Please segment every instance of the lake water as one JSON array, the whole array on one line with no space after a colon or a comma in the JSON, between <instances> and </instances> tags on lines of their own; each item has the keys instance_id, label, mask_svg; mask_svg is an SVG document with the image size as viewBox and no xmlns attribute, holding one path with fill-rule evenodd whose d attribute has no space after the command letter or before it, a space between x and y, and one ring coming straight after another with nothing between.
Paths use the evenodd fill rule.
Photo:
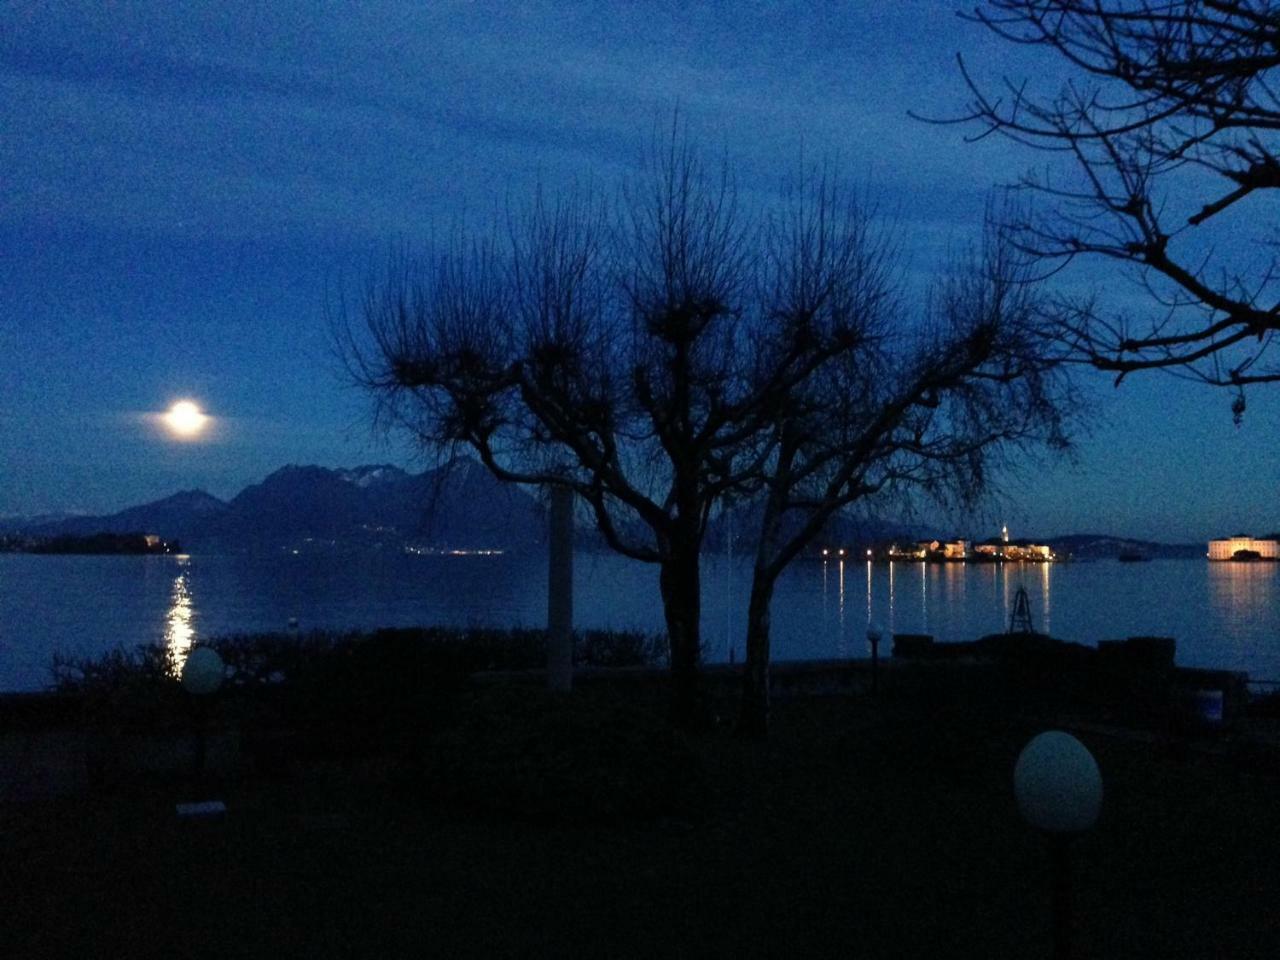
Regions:
<instances>
[{"instance_id":1,"label":"lake water","mask_svg":"<svg viewBox=\"0 0 1280 960\"><path fill-rule=\"evenodd\" d=\"M35 690L48 686L53 651L79 656L150 642L166 642L181 651L197 639L235 632L284 630L290 618L298 618L301 629L425 625L541 626L545 618L547 569L544 557L518 555L337 557L325 556L48 556L0 554L0 690ZM1255 679L1280 679L1280 564L1211 563L1200 560L1160 560L1129 565L1110 561L1046 565L877 564L798 560L780 582L773 610L775 656L780 660L866 656L868 622L894 632L930 633L942 640L967 640L1006 629L1018 585L1027 587L1035 628L1067 640L1087 643L1139 634L1174 636L1179 664L1245 670ZM656 569L607 554L583 554L575 558L575 620L579 627L662 630ZM704 560L704 640L709 660L727 661L731 641L740 660L749 567L723 556Z\"/></svg>"}]
</instances>

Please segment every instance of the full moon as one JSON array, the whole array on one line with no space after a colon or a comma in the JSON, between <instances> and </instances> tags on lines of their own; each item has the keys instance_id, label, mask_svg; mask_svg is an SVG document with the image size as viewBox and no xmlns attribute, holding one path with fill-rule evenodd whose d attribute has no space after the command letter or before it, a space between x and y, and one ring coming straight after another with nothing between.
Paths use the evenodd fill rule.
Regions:
<instances>
[{"instance_id":1,"label":"full moon","mask_svg":"<svg viewBox=\"0 0 1280 960\"><path fill-rule=\"evenodd\" d=\"M191 439L199 435L206 425L208 418L194 402L183 400L173 404L164 416L164 422L172 434L183 439Z\"/></svg>"}]
</instances>

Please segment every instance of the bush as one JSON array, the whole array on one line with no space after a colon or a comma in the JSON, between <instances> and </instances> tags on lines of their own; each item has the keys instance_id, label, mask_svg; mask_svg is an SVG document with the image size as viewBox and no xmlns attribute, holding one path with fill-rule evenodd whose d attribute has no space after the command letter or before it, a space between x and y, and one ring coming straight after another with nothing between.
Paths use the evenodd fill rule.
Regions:
<instances>
[{"instance_id":1,"label":"bush","mask_svg":"<svg viewBox=\"0 0 1280 960\"><path fill-rule=\"evenodd\" d=\"M532 669L545 666L547 650L545 630L433 627L377 630L371 633L235 634L201 642L219 652L228 670L220 701L249 698L265 706L280 722L305 732L306 749L323 753L366 754L372 737L384 747L412 748L452 711L456 698L466 689L470 675L479 671ZM179 666L171 650L161 643L79 659L55 656L52 669L56 690L82 700L86 718L97 724L159 728L189 722L190 699L178 682ZM657 636L588 630L575 636L576 658L583 665L618 667L661 662L663 642Z\"/></svg>"},{"instance_id":2,"label":"bush","mask_svg":"<svg viewBox=\"0 0 1280 960\"><path fill-rule=\"evenodd\" d=\"M1280 718L1280 689L1274 689L1265 693L1256 693L1251 696L1248 702L1247 709L1249 714L1256 717L1273 719Z\"/></svg>"},{"instance_id":3,"label":"bush","mask_svg":"<svg viewBox=\"0 0 1280 960\"><path fill-rule=\"evenodd\" d=\"M353 668L368 675L383 673L391 683L406 684L405 669L413 679L448 678L449 683L477 671L531 669L545 666L548 642L544 631L525 629L456 628L385 628L371 633L317 631L302 636L280 633L236 634L201 641L218 652L228 667L227 687L242 688L277 685L335 673L346 677ZM53 682L58 692L74 694L171 684L178 678L178 666L171 650L163 644L148 644L129 651L118 648L93 657L73 658L55 654L52 665ZM620 631L588 630L575 634L575 663L585 666L614 667L660 665L666 661L666 640L658 635Z\"/></svg>"},{"instance_id":4,"label":"bush","mask_svg":"<svg viewBox=\"0 0 1280 960\"><path fill-rule=\"evenodd\" d=\"M161 644L139 646L134 651L111 650L95 658L76 659L55 654L52 666L55 688L59 693L75 697L80 701L82 716L94 724L113 726L135 726L158 730L188 723L190 713L186 708L185 696L177 679L177 666L171 651Z\"/></svg>"},{"instance_id":5,"label":"bush","mask_svg":"<svg viewBox=\"0 0 1280 960\"><path fill-rule=\"evenodd\" d=\"M524 819L576 822L607 822L621 819L692 818L705 806L705 781L698 757L662 717L584 690L567 697L532 687L498 686L474 696L460 711L457 721L431 743L413 783L428 798L463 810Z\"/></svg>"},{"instance_id":6,"label":"bush","mask_svg":"<svg viewBox=\"0 0 1280 960\"><path fill-rule=\"evenodd\" d=\"M314 631L306 634L271 633L235 634L214 638L203 642L217 651L228 668L226 686L230 688L251 688L275 686L302 676L318 662L332 655L336 649L358 641L362 634Z\"/></svg>"},{"instance_id":7,"label":"bush","mask_svg":"<svg viewBox=\"0 0 1280 960\"><path fill-rule=\"evenodd\" d=\"M668 647L665 636L638 632L590 630L575 634L575 661L576 665L611 668L620 667L666 665L668 658Z\"/></svg>"}]
</instances>

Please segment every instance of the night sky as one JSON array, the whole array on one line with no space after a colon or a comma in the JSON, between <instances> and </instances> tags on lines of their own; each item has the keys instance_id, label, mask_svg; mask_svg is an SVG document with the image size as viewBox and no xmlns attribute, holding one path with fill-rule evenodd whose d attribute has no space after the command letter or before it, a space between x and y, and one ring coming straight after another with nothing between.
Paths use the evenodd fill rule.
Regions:
<instances>
[{"instance_id":1,"label":"night sky","mask_svg":"<svg viewBox=\"0 0 1280 960\"><path fill-rule=\"evenodd\" d=\"M775 192L800 157L833 159L895 219L909 288L918 291L951 251L975 240L988 190L1049 159L996 139L966 145L962 128L921 125L906 113L956 114L965 104L953 57L962 51L979 76L1051 74L954 16L951 2L735 3L688 11L679 4L467 3L331 4L10 3L0 17L0 515L69 510L104 512L198 486L225 498L285 463L421 465L402 441L372 432L368 399L346 385L330 349L324 309L360 283L395 244L421 245L431 232L526 195L539 180L553 189L586 178L610 185L634 172L650 133L677 109L703 147L732 157L744 195ZM1014 535L1102 532L1183 541L1278 527L1280 391L1255 390L1242 428L1232 426L1229 394L1159 374L1129 379L1118 390L1098 374L1084 381L1098 412L1072 463L1029 464L1008 482L990 523L1008 522ZM175 442L156 427L155 415L180 398L194 399L216 420L203 442ZM1146 309L1133 291L1082 265L1060 279Z\"/></svg>"}]
</instances>

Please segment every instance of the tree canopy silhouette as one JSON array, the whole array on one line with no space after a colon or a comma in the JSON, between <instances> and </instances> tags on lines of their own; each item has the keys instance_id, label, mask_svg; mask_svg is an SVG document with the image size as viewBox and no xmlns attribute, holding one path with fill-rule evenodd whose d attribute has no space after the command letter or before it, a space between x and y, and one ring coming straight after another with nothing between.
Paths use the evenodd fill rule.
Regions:
<instances>
[{"instance_id":1,"label":"tree canopy silhouette","mask_svg":"<svg viewBox=\"0 0 1280 960\"><path fill-rule=\"evenodd\" d=\"M861 342L833 356L793 389L770 426L767 439L770 457L760 479L762 507L754 552L739 730L755 737L767 732L769 708L770 606L778 577L837 513L862 502L899 506L925 500L954 509L971 509L987 493L994 465L1004 463L1011 452L1033 446L1064 450L1078 407L1062 368L1044 353L1044 307L1035 287L991 224L978 251L952 264L931 286L923 317L913 323L900 307L888 274L877 270L869 280L877 295L861 299L876 305ZM783 267L768 273L775 315L784 319L783 330L802 325L807 306L831 295L814 296L811 288L839 290L847 269L838 258L814 251L845 250L836 231L821 244L808 244L813 224L802 205L772 259Z\"/></svg>"},{"instance_id":2,"label":"tree canopy silhouette","mask_svg":"<svg viewBox=\"0 0 1280 960\"><path fill-rule=\"evenodd\" d=\"M346 329L346 350L353 372L389 416L430 445L468 447L498 478L519 483L567 487L583 500L609 546L626 556L656 565L669 640L676 721L694 727L704 719L700 681L700 551L714 508L728 498L764 503L752 596L741 728L752 734L768 729L768 608L775 579L836 511L867 496L911 490L968 496L982 490L990 456L1012 443L1065 442L1063 382L1033 349L1041 332L1030 288L993 249L942 284L925 321L909 323L894 270L896 250L859 198L824 171L805 172L778 204L743 208L728 163L708 168L685 139L673 134L652 149L644 173L611 200L589 190L534 198L488 231L456 233L424 259L398 258L368 285L359 309L363 330ZM780 521L796 515L804 521L782 538Z\"/></svg>"},{"instance_id":3,"label":"tree canopy silhouette","mask_svg":"<svg viewBox=\"0 0 1280 960\"><path fill-rule=\"evenodd\" d=\"M959 66L971 98L967 114L950 121L976 125L978 138L995 133L1040 150L1061 151L1073 158L1076 179L1030 174L1022 183L1052 200L1050 211L1011 223L1017 246L1044 262L1063 263L1081 257L1103 258L1130 268L1149 294L1150 310L1104 311L1092 297L1060 298L1058 335L1073 355L1121 378L1137 370L1164 369L1231 389L1237 423L1245 408L1244 387L1280 379L1280 368L1270 350L1280 324L1273 218L1265 214L1269 191L1280 186L1276 133L1280 126L1275 69L1280 63L1280 3L1262 0L989 0L967 15L1012 44L1042 51L1070 76L1057 93L1034 93L1030 81L1006 77L1000 87L978 80L962 57Z\"/></svg>"}]
</instances>

